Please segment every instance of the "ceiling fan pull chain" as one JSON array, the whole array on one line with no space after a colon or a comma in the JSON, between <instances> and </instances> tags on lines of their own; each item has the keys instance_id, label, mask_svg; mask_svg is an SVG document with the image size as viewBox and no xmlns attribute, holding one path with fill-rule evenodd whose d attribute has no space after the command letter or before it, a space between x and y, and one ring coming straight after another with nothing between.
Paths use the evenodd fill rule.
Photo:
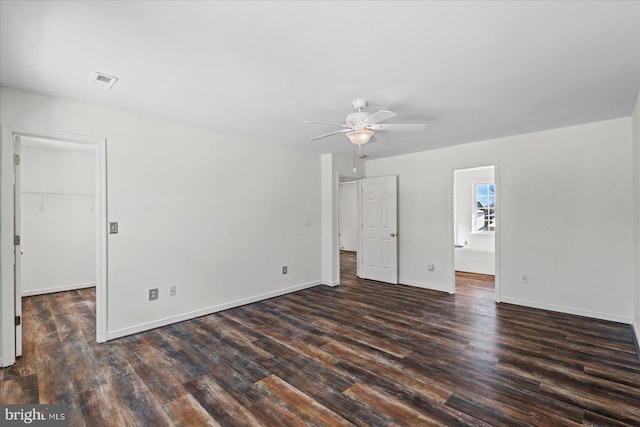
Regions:
<instances>
[{"instance_id":1,"label":"ceiling fan pull chain","mask_svg":"<svg viewBox=\"0 0 640 427\"><path fill-rule=\"evenodd\" d=\"M354 143L353 148L353 172L355 173L357 171L356 164L356 146ZM357 146L360 147L360 145Z\"/></svg>"}]
</instances>

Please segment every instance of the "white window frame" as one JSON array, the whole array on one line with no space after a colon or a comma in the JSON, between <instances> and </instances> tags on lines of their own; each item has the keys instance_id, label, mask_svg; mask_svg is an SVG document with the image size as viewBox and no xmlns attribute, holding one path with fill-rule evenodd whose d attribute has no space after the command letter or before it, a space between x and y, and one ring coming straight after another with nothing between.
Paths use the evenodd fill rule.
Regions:
<instances>
[{"instance_id":1,"label":"white window frame","mask_svg":"<svg viewBox=\"0 0 640 427\"><path fill-rule=\"evenodd\" d=\"M477 187L480 185L494 185L494 195L493 193L494 200L493 209L494 217L495 219L496 207L496 199L495 182L487 181L480 182L476 182L472 183L472 197L470 229L472 234L495 234L495 224L492 230L477 230L476 226L477 216Z\"/></svg>"}]
</instances>

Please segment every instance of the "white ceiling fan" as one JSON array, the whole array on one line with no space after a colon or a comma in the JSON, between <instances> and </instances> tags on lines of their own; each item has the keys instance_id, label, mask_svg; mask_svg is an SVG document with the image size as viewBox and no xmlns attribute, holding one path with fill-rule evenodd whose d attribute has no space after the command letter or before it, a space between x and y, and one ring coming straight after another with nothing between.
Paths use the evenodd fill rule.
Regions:
<instances>
[{"instance_id":1,"label":"white ceiling fan","mask_svg":"<svg viewBox=\"0 0 640 427\"><path fill-rule=\"evenodd\" d=\"M310 121L303 121L303 123L318 124L330 124L346 128L311 138L310 141L316 140L340 133L344 133L354 145L360 145L365 144L371 140L375 131L420 131L425 129L425 124L381 124L379 123L397 115L393 112L385 110L380 110L372 114L362 110L369 104L363 99L358 99L353 102L353 108L358 111L348 115L345 120L346 124Z\"/></svg>"}]
</instances>

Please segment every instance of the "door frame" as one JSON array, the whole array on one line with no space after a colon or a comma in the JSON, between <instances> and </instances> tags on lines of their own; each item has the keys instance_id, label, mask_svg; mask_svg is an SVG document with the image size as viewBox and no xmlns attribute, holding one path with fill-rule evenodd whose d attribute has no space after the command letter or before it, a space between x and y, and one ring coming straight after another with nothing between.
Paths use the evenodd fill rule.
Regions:
<instances>
[{"instance_id":1,"label":"door frame","mask_svg":"<svg viewBox=\"0 0 640 427\"><path fill-rule=\"evenodd\" d=\"M22 221L21 198L21 190L22 186L20 162L16 163L14 158L13 167L13 204L13 214L14 223L13 234L22 237L22 230L21 225ZM13 258L14 266L13 270L14 276L14 293L22 293L22 256L22 246L21 242L14 242L13 252L14 256ZM22 320L19 325L17 323L14 330L15 348L15 357L22 356L23 336ZM23 320L22 311L22 296L14 298L14 316ZM19 159L21 155L21 141L19 136L13 136L14 157L17 155Z\"/></svg>"},{"instance_id":2,"label":"door frame","mask_svg":"<svg viewBox=\"0 0 640 427\"><path fill-rule=\"evenodd\" d=\"M494 234L495 246L495 300L497 303L501 302L501 282L500 241L501 231L500 220L502 213L500 206L500 193L501 189L500 178L500 166L499 161L481 162L454 166L451 170L450 177L449 195L450 199L449 208L450 208L449 221L449 232L450 238L449 240L451 261L451 285L449 293L454 295L456 290L455 273L455 245L454 243L456 238L454 217L455 213L455 172L459 170L470 169L485 167L494 167L495 197L495 210L497 218L497 223Z\"/></svg>"},{"instance_id":3,"label":"door frame","mask_svg":"<svg viewBox=\"0 0 640 427\"><path fill-rule=\"evenodd\" d=\"M337 279L337 285L340 285L341 281L340 247L339 213L340 211L339 203L340 196L339 198L340 178L347 178L356 181L358 201L357 206L357 217L360 222L360 204L359 200L360 180L364 178L361 174L355 172L337 171L336 175L334 191L336 204L336 215L335 228L336 250L334 254L335 260ZM357 231L358 233L358 253L360 253L360 241L361 231L358 227ZM359 278L360 272L360 267L357 261L357 275Z\"/></svg>"},{"instance_id":4,"label":"door frame","mask_svg":"<svg viewBox=\"0 0 640 427\"><path fill-rule=\"evenodd\" d=\"M347 183L351 183L355 186L356 200L356 239L357 243L356 254L360 254L360 235L361 230L358 225L360 222L360 200L359 196L360 192L360 180L363 178L349 177L341 173L340 172L338 179L338 191L337 206L338 216L337 220L338 228L338 255L337 259L338 279L338 283L340 283L341 277L341 251L342 251L340 243L341 232L340 225L340 197L341 185ZM359 277L360 271L360 264L356 261L356 276ZM350 179L347 181L340 181L342 177Z\"/></svg>"},{"instance_id":5,"label":"door frame","mask_svg":"<svg viewBox=\"0 0 640 427\"><path fill-rule=\"evenodd\" d=\"M14 198L13 175L14 141L16 137L33 137L94 146L96 158L96 190L95 194L96 224L96 342L106 342L107 328L107 185L106 156L106 138L101 137L46 130L26 129L1 125L0 132L0 188L1 192L0 227L0 277L1 281L0 298L2 313L0 320L0 329L2 333L2 367L9 366L16 362L16 345L14 319L15 315L15 302L18 296L14 293L14 254L15 248L13 243L14 217Z\"/></svg>"}]
</instances>

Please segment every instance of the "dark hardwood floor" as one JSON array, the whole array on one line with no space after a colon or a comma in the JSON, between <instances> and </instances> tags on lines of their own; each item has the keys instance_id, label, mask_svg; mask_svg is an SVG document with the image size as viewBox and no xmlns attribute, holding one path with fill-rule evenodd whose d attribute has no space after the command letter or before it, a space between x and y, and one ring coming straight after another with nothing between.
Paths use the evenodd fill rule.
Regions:
<instances>
[{"instance_id":1,"label":"dark hardwood floor","mask_svg":"<svg viewBox=\"0 0 640 427\"><path fill-rule=\"evenodd\" d=\"M62 403L71 405L71 426L254 425L505 425L640 425L640 362L629 325L495 303L491 276L459 274L456 295L399 285L388 285L355 278L355 255L342 254L342 286L335 288L321 286L102 344L95 344L95 314L94 293L91 289L24 298L24 354L15 365L2 371L0 403Z\"/></svg>"}]
</instances>

